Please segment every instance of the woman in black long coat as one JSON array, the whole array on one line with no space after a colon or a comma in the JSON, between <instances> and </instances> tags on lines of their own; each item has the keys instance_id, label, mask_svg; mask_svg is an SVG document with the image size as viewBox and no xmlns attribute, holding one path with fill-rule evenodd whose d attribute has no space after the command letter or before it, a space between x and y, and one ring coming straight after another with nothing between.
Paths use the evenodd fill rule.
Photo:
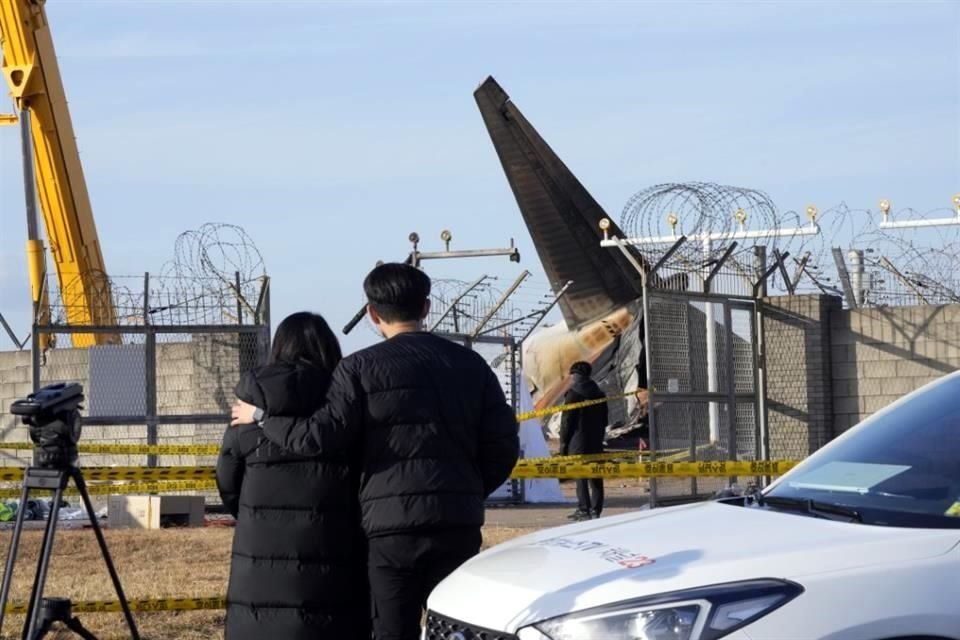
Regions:
<instances>
[{"instance_id":1,"label":"woman in black long coat","mask_svg":"<svg viewBox=\"0 0 960 640\"><path fill-rule=\"evenodd\" d=\"M356 467L345 458L321 457L302 458L288 453L265 439L258 424L226 429L217 468L217 484L226 509L237 519L227 597L226 640L370 639L370 610L366 573L365 539L360 527ZM322 405L333 369L342 357L336 337L322 317L305 312L291 315L277 327L270 363L243 376L235 391L238 398L268 410L270 415L308 415Z\"/></svg>"}]
</instances>

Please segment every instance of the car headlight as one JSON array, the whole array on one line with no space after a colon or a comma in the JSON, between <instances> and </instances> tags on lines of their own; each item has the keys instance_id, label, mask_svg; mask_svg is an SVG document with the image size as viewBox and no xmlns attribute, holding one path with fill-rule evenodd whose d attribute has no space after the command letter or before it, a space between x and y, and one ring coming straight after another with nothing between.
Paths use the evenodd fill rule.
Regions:
<instances>
[{"instance_id":1,"label":"car headlight","mask_svg":"<svg viewBox=\"0 0 960 640\"><path fill-rule=\"evenodd\" d=\"M764 579L707 587L644 598L597 608L543 621L521 631L519 637L525 640L587 640L599 638L614 640L715 640L764 616L802 593L803 589L797 584L780 580Z\"/></svg>"}]
</instances>

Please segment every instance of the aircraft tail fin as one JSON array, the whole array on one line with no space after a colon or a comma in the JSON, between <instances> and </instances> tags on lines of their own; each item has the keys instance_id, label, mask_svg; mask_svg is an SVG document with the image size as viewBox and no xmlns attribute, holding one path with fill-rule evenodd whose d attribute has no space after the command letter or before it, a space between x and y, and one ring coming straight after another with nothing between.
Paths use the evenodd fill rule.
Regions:
<instances>
[{"instance_id":1,"label":"aircraft tail fin","mask_svg":"<svg viewBox=\"0 0 960 640\"><path fill-rule=\"evenodd\" d=\"M496 81L489 76L473 94L546 273L553 286L558 287L569 281L573 283L559 304L568 328L576 328L608 314L641 296L640 277L621 252L600 247L602 233L597 224L608 215L527 120ZM616 224L611 220L610 234L624 237ZM649 268L642 256L634 252L643 267Z\"/></svg>"}]
</instances>

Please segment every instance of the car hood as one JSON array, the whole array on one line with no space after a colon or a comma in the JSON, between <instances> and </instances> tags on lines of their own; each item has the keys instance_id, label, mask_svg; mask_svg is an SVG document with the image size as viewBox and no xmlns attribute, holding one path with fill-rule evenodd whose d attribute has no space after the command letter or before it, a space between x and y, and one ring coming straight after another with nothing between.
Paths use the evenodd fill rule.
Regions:
<instances>
[{"instance_id":1,"label":"car hood","mask_svg":"<svg viewBox=\"0 0 960 640\"><path fill-rule=\"evenodd\" d=\"M797 514L709 502L641 512L550 529L494 547L467 562L433 591L428 605L431 610L473 625L511 632L536 621L595 606L694 587L755 578L799 579L806 575L915 560L947 553L960 542L960 530L892 528L834 521Z\"/></svg>"}]
</instances>

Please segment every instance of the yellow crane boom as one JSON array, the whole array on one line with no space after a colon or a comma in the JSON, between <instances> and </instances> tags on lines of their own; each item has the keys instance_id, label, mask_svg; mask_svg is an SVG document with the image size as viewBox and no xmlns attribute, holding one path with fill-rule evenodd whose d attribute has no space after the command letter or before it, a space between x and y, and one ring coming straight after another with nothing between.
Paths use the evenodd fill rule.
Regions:
<instances>
[{"instance_id":1,"label":"yellow crane boom","mask_svg":"<svg viewBox=\"0 0 960 640\"><path fill-rule=\"evenodd\" d=\"M45 0L0 0L0 48L2 52L2 71L21 116L28 115L36 190L56 271L67 324L81 326L89 325L112 326L116 324L116 316L69 111L44 7ZM50 316L45 294L45 254L42 242L36 234L30 234L27 250L32 296L39 317ZM107 334L73 334L73 346L83 347L116 341L116 336Z\"/></svg>"}]
</instances>

